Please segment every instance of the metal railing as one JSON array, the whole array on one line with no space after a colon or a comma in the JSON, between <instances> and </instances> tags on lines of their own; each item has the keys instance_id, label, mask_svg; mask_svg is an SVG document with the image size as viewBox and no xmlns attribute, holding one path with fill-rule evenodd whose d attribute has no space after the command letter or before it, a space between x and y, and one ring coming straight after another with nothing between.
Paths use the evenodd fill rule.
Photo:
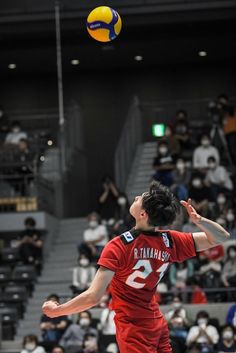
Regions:
<instances>
[{"instance_id":1,"label":"metal railing","mask_svg":"<svg viewBox=\"0 0 236 353\"><path fill-rule=\"evenodd\" d=\"M138 98L136 96L132 102L129 109L128 116L122 131L115 153L115 177L116 183L121 190L125 190L126 182L137 146L142 142L142 125L141 112Z\"/></svg>"}]
</instances>

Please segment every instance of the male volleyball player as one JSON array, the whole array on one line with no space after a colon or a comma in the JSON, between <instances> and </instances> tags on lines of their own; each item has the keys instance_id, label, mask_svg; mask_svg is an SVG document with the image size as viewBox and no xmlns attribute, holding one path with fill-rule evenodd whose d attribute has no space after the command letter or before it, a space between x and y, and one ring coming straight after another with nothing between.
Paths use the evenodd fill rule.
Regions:
<instances>
[{"instance_id":1,"label":"male volleyball player","mask_svg":"<svg viewBox=\"0 0 236 353\"><path fill-rule=\"evenodd\" d=\"M155 299L155 294L157 285L167 270L170 264L174 262L181 262L195 256L196 252L210 248L224 241L229 237L229 233L220 225L208 219L201 217L191 205L191 200L180 202L186 209L192 221L199 227L200 231L192 234L174 231L160 230L160 226L165 226L173 222L179 209L179 203L168 188L153 181L148 192L136 197L129 211L136 221L135 228L112 239L105 247L98 262L100 266L89 289L76 297L61 305L54 302L45 302L42 308L44 313L50 317L73 314L86 310L97 304L106 290L108 286L112 296L113 309L116 313L115 317L117 342L121 353L171 353L167 324Z\"/></svg>"}]
</instances>

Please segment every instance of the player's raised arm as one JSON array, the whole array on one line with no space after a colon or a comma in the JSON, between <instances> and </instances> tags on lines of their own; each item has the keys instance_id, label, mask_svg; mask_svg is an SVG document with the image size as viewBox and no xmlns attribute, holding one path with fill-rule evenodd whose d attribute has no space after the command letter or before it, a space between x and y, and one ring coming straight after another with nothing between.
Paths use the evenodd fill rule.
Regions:
<instances>
[{"instance_id":1,"label":"player's raised arm","mask_svg":"<svg viewBox=\"0 0 236 353\"><path fill-rule=\"evenodd\" d=\"M202 231L202 232L193 233L193 235L196 246L197 251L201 251L215 246L225 241L230 235L222 226L217 223L213 221L203 217L198 214L191 204L191 199L188 199L188 201L181 201L181 204L185 207L188 214L191 219Z\"/></svg>"},{"instance_id":2,"label":"player's raised arm","mask_svg":"<svg viewBox=\"0 0 236 353\"><path fill-rule=\"evenodd\" d=\"M79 295L72 299L67 302L60 305L53 301L46 301L42 307L43 313L49 317L56 317L64 315L69 315L81 312L90 308L98 304L101 298L105 292L114 274L114 272L103 267L100 267L95 276L93 281L88 289Z\"/></svg>"}]
</instances>

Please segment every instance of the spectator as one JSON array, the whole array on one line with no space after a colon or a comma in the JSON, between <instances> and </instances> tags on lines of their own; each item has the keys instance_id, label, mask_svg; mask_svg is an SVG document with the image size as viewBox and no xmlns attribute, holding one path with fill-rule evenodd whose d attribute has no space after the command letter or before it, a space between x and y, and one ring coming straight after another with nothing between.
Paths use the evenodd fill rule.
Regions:
<instances>
[{"instance_id":1,"label":"spectator","mask_svg":"<svg viewBox=\"0 0 236 353\"><path fill-rule=\"evenodd\" d=\"M102 182L102 189L99 195L98 200L98 211L101 216L102 219L109 220L110 218L114 218L117 207L117 199L119 195L119 192L117 187L111 177L107 175L107 176L103 177Z\"/></svg>"},{"instance_id":2,"label":"spectator","mask_svg":"<svg viewBox=\"0 0 236 353\"><path fill-rule=\"evenodd\" d=\"M174 167L173 159L168 149L168 145L166 141L163 141L159 143L158 152L158 154L153 163L153 167L155 171L155 174L153 175L153 179L159 181L163 184L169 187L172 183L172 171Z\"/></svg>"},{"instance_id":3,"label":"spectator","mask_svg":"<svg viewBox=\"0 0 236 353\"><path fill-rule=\"evenodd\" d=\"M190 260L180 263L174 263L170 268L169 273L169 277L170 283L172 287L172 290L178 290L183 291L186 286L186 283L187 279L193 275L194 268L191 260Z\"/></svg>"},{"instance_id":4,"label":"spectator","mask_svg":"<svg viewBox=\"0 0 236 353\"><path fill-rule=\"evenodd\" d=\"M226 216L226 227L227 229L230 233L232 238L235 238L236 236L236 228L235 215L235 211L231 208L230 207L227 211Z\"/></svg>"},{"instance_id":5,"label":"spectator","mask_svg":"<svg viewBox=\"0 0 236 353\"><path fill-rule=\"evenodd\" d=\"M111 310L109 306L102 310L100 318L100 325L101 333L104 335L114 335L115 337L116 331L114 320L115 312L112 310Z\"/></svg>"},{"instance_id":6,"label":"spectator","mask_svg":"<svg viewBox=\"0 0 236 353\"><path fill-rule=\"evenodd\" d=\"M20 256L24 264L31 264L35 265L35 266L39 273L40 273L42 262L42 253L43 243L41 233L40 231L36 229L36 222L34 218L32 217L27 217L24 222L25 228L25 229L19 236L19 244L18 244Z\"/></svg>"},{"instance_id":7,"label":"spectator","mask_svg":"<svg viewBox=\"0 0 236 353\"><path fill-rule=\"evenodd\" d=\"M130 207L127 195L124 193L119 193L119 195L117 199L117 209L115 215L115 219L118 220L123 220L127 218L129 214L129 209Z\"/></svg>"},{"instance_id":8,"label":"spectator","mask_svg":"<svg viewBox=\"0 0 236 353\"><path fill-rule=\"evenodd\" d=\"M187 282L191 287L192 289L192 294L190 299L190 303L193 304L206 304L207 302L206 294L200 286L200 280L195 277L190 277Z\"/></svg>"},{"instance_id":9,"label":"spectator","mask_svg":"<svg viewBox=\"0 0 236 353\"><path fill-rule=\"evenodd\" d=\"M76 353L83 347L84 339L84 338L86 334L90 334L94 335L94 337L98 338L98 333L96 329L91 327L92 319L91 313L88 311L84 311L79 313L78 319L76 323L72 323L66 330L61 338L60 343L65 349L67 353Z\"/></svg>"},{"instance_id":10,"label":"spectator","mask_svg":"<svg viewBox=\"0 0 236 353\"><path fill-rule=\"evenodd\" d=\"M166 319L168 323L171 323L172 319L177 318L175 317L181 318L184 325L186 328L189 324L189 320L187 317L187 312L185 308L184 309L183 304L179 296L178 297L177 295L173 297L172 302L172 309L169 310L165 315Z\"/></svg>"},{"instance_id":11,"label":"spectator","mask_svg":"<svg viewBox=\"0 0 236 353\"><path fill-rule=\"evenodd\" d=\"M21 351L21 353L46 353L44 348L38 344L38 339L36 335L30 334L25 336L24 335L23 342L23 348Z\"/></svg>"},{"instance_id":12,"label":"spectator","mask_svg":"<svg viewBox=\"0 0 236 353\"><path fill-rule=\"evenodd\" d=\"M167 141L168 145L168 148L171 155L174 158L180 155L181 149L180 143L173 132L172 128L168 125L165 128L164 137L161 139L160 139L158 144L163 141Z\"/></svg>"},{"instance_id":13,"label":"spectator","mask_svg":"<svg viewBox=\"0 0 236 353\"><path fill-rule=\"evenodd\" d=\"M84 240L82 244L80 244L78 249L80 254L84 254L88 257L90 261L96 261L99 257L104 246L108 241L108 236L106 227L104 225L100 224L100 219L98 214L94 212L92 212L88 217L88 227L84 232L83 236L83 240Z\"/></svg>"},{"instance_id":14,"label":"spectator","mask_svg":"<svg viewBox=\"0 0 236 353\"><path fill-rule=\"evenodd\" d=\"M68 324L68 320L66 316L62 316L53 318L50 318L45 315L42 315L40 322L40 328L42 332L42 337L44 344L45 347L47 347L47 350L51 350L54 345L58 343L62 336ZM51 300L59 303L59 296L56 294L52 294L48 296L47 300Z\"/></svg>"},{"instance_id":15,"label":"spectator","mask_svg":"<svg viewBox=\"0 0 236 353\"><path fill-rule=\"evenodd\" d=\"M214 200L215 201L219 193L222 192L228 193L233 190L233 184L228 172L225 168L225 167L218 165L217 164L215 157L211 156L209 157L208 158L208 169L206 175L205 182L208 187L209 187Z\"/></svg>"},{"instance_id":16,"label":"spectator","mask_svg":"<svg viewBox=\"0 0 236 353\"><path fill-rule=\"evenodd\" d=\"M223 107L224 115L223 123L223 127L226 138L227 143L231 158L233 163L236 164L236 152L235 148L236 144L236 116L234 107L232 105L228 105Z\"/></svg>"},{"instance_id":17,"label":"spectator","mask_svg":"<svg viewBox=\"0 0 236 353\"><path fill-rule=\"evenodd\" d=\"M181 119L177 121L174 128L175 136L177 139L180 145L181 149L181 157L188 159L191 158L192 152L194 146L191 140L192 140L192 138L190 134L189 127L187 122L185 119Z\"/></svg>"},{"instance_id":18,"label":"spectator","mask_svg":"<svg viewBox=\"0 0 236 353\"><path fill-rule=\"evenodd\" d=\"M208 216L208 210L209 189L205 186L201 177L200 174L193 174L189 190L189 196L192 200L192 204L196 209L196 210L204 216Z\"/></svg>"},{"instance_id":19,"label":"spectator","mask_svg":"<svg viewBox=\"0 0 236 353\"><path fill-rule=\"evenodd\" d=\"M0 104L0 143L4 142L5 140L6 135L9 129L9 121L7 116L4 111L3 107Z\"/></svg>"},{"instance_id":20,"label":"spectator","mask_svg":"<svg viewBox=\"0 0 236 353\"><path fill-rule=\"evenodd\" d=\"M72 284L71 288L74 295L80 294L82 292L87 289L90 285L95 275L96 271L95 267L91 265L91 263L89 259L86 255L82 253L79 257L78 262L78 266L76 266L73 270Z\"/></svg>"},{"instance_id":21,"label":"spectator","mask_svg":"<svg viewBox=\"0 0 236 353\"><path fill-rule=\"evenodd\" d=\"M182 158L178 158L176 162L176 169L173 170L172 175L173 179L173 183L171 187L172 192L176 195L179 200L186 200L188 197L188 186L191 178L191 174L190 169L186 168L186 164Z\"/></svg>"},{"instance_id":22,"label":"spectator","mask_svg":"<svg viewBox=\"0 0 236 353\"><path fill-rule=\"evenodd\" d=\"M205 311L199 311L196 318L196 324L192 327L189 330L186 342L188 346L188 347L193 348L193 347L200 348L200 352L213 353L214 351L214 346L218 343L219 339L219 335L217 330L214 326L210 325L209 324L209 316L207 312Z\"/></svg>"},{"instance_id":23,"label":"spectator","mask_svg":"<svg viewBox=\"0 0 236 353\"><path fill-rule=\"evenodd\" d=\"M221 278L224 286L227 287L231 287L229 286L235 287L236 285L236 246L229 246L227 250L227 255L226 260L223 265L222 273Z\"/></svg>"},{"instance_id":24,"label":"spectator","mask_svg":"<svg viewBox=\"0 0 236 353\"><path fill-rule=\"evenodd\" d=\"M233 326L236 331L236 304L233 304L228 310L226 318L226 323Z\"/></svg>"},{"instance_id":25,"label":"spectator","mask_svg":"<svg viewBox=\"0 0 236 353\"><path fill-rule=\"evenodd\" d=\"M201 277L201 283L204 283L204 287L207 288L219 288L220 286L220 280L222 267L221 262L223 260L224 256L224 249L222 245L221 244L219 245L199 253L199 273Z\"/></svg>"},{"instance_id":26,"label":"spectator","mask_svg":"<svg viewBox=\"0 0 236 353\"><path fill-rule=\"evenodd\" d=\"M96 335L91 333L86 333L84 337L83 346L83 353L98 353L98 340Z\"/></svg>"},{"instance_id":27,"label":"spectator","mask_svg":"<svg viewBox=\"0 0 236 353\"><path fill-rule=\"evenodd\" d=\"M63 347L59 345L55 345L52 349L51 353L65 353L64 347Z\"/></svg>"},{"instance_id":28,"label":"spectator","mask_svg":"<svg viewBox=\"0 0 236 353\"><path fill-rule=\"evenodd\" d=\"M5 144L9 144L18 145L21 139L27 139L27 133L21 130L21 125L19 121L14 121L11 126L11 130L10 131L6 136L5 140Z\"/></svg>"},{"instance_id":29,"label":"spectator","mask_svg":"<svg viewBox=\"0 0 236 353\"><path fill-rule=\"evenodd\" d=\"M222 326L221 334L221 338L219 344L218 343L216 352L219 353L234 353L236 352L236 348L235 331L233 326L228 324L223 327Z\"/></svg>"},{"instance_id":30,"label":"spectator","mask_svg":"<svg viewBox=\"0 0 236 353\"><path fill-rule=\"evenodd\" d=\"M217 203L213 206L213 210L212 210L215 217L216 218L218 218L219 217L224 219L226 215L227 211L230 206L230 202L229 197L227 200L226 194L222 192L220 192L217 197L216 202Z\"/></svg>"},{"instance_id":31,"label":"spectator","mask_svg":"<svg viewBox=\"0 0 236 353\"><path fill-rule=\"evenodd\" d=\"M208 166L208 158L212 156L213 157L215 157L216 163L219 164L220 159L218 150L213 146L211 145L211 141L209 136L207 134L203 134L201 137L201 145L196 148L195 149L193 153L193 168L205 174L207 170Z\"/></svg>"}]
</instances>

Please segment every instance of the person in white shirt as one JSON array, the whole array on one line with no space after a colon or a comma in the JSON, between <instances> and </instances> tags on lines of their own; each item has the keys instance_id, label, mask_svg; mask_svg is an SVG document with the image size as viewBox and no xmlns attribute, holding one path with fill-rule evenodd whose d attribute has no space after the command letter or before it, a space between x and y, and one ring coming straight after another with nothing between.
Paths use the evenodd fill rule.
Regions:
<instances>
[{"instance_id":1,"label":"person in white shirt","mask_svg":"<svg viewBox=\"0 0 236 353\"><path fill-rule=\"evenodd\" d=\"M218 149L212 145L211 146L211 141L209 136L207 134L203 134L201 138L201 145L196 148L195 149L193 153L193 168L204 172L207 170L208 166L208 158L211 156L215 157L217 164L219 164L220 158Z\"/></svg>"},{"instance_id":2,"label":"person in white shirt","mask_svg":"<svg viewBox=\"0 0 236 353\"><path fill-rule=\"evenodd\" d=\"M46 353L44 348L38 344L38 339L36 335L30 334L25 336L24 335L23 342L23 348L21 351L21 353Z\"/></svg>"},{"instance_id":3,"label":"person in white shirt","mask_svg":"<svg viewBox=\"0 0 236 353\"><path fill-rule=\"evenodd\" d=\"M20 122L16 121L14 121L11 126L11 130L10 131L6 136L5 140L5 144L18 145L21 139L27 139L27 133L21 130L21 126Z\"/></svg>"},{"instance_id":4,"label":"person in white shirt","mask_svg":"<svg viewBox=\"0 0 236 353\"><path fill-rule=\"evenodd\" d=\"M83 243L79 245L79 249L78 249L80 254L84 253L85 254L89 257L91 261L96 261L99 257L101 253L104 246L105 246L109 239L107 230L105 226L99 223L99 216L97 213L93 212L88 217L88 228L84 231L83 238Z\"/></svg>"},{"instance_id":5,"label":"person in white shirt","mask_svg":"<svg viewBox=\"0 0 236 353\"><path fill-rule=\"evenodd\" d=\"M85 254L81 254L79 257L78 262L78 266L74 267L73 269L72 280L72 284L70 287L71 291L72 289L73 294L77 294L81 293L89 287L93 280L95 276L96 271L95 267L91 264L89 259Z\"/></svg>"},{"instance_id":6,"label":"person in white shirt","mask_svg":"<svg viewBox=\"0 0 236 353\"><path fill-rule=\"evenodd\" d=\"M186 343L188 347L207 347L209 352L213 351L213 347L218 343L219 339L219 334L215 326L209 324L209 314L205 311L199 311L196 318L196 325L192 326L189 331L187 336Z\"/></svg>"},{"instance_id":7,"label":"person in white shirt","mask_svg":"<svg viewBox=\"0 0 236 353\"><path fill-rule=\"evenodd\" d=\"M214 199L216 199L218 194L223 191L228 191L228 192L233 190L233 183L230 177L228 172L225 168L225 167L218 164L215 157L214 156L210 156L207 161L208 163L208 169L206 175L205 181L206 185L210 187Z\"/></svg>"}]
</instances>

